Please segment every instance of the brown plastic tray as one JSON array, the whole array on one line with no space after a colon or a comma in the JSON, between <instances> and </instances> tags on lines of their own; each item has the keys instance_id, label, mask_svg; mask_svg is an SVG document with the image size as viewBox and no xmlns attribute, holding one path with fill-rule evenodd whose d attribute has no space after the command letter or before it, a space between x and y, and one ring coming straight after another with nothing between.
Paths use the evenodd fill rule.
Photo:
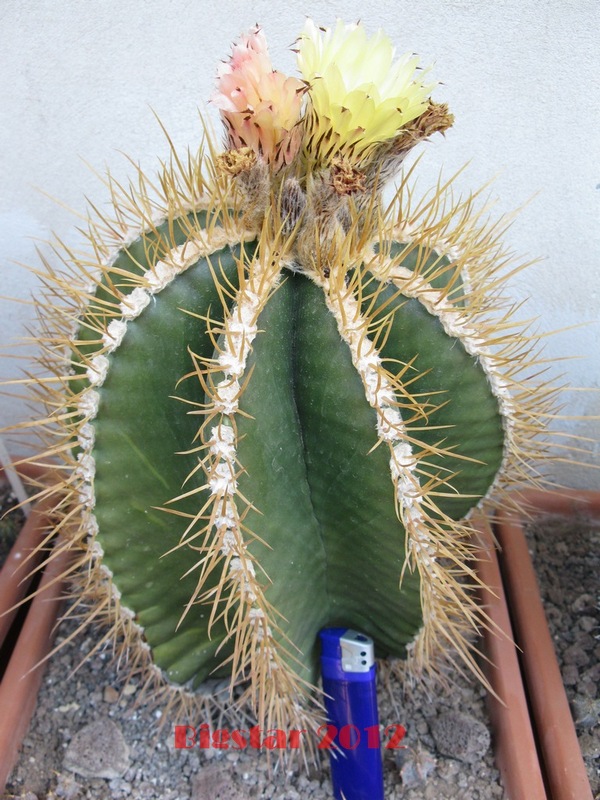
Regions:
<instances>
[{"instance_id":1,"label":"brown plastic tray","mask_svg":"<svg viewBox=\"0 0 600 800\"><path fill-rule=\"evenodd\" d=\"M493 591L482 591L482 601L498 629L485 631L485 647L490 663L487 668L487 676L497 697L489 696L490 713L494 730L496 759L509 800L593 800L562 679L523 528L526 520L549 514L571 515L581 513L600 516L600 493L579 491L552 493L530 490L519 494L519 499L527 510L527 518L511 510L498 509L494 531L499 547L498 554L492 544L486 521L480 521L479 526L483 533L479 567L479 576Z\"/></svg>"},{"instance_id":2,"label":"brown plastic tray","mask_svg":"<svg viewBox=\"0 0 600 800\"><path fill-rule=\"evenodd\" d=\"M4 791L7 779L16 761L19 748L31 721L45 667L45 658L51 649L55 630L55 624L60 610L64 585L60 577L65 572L68 562L68 552L62 551L46 565L34 595L28 605L21 603L31 589L35 571L42 562L43 553L36 553L34 558L31 553L48 532L50 523L46 515L47 505L42 501L34 507L19 534L0 573L0 648L6 642L3 655L6 660L0 684L0 794ZM27 469L28 477L38 479L45 469ZM25 616L18 630L11 630L12 626L18 625L24 612Z\"/></svg>"}]
</instances>

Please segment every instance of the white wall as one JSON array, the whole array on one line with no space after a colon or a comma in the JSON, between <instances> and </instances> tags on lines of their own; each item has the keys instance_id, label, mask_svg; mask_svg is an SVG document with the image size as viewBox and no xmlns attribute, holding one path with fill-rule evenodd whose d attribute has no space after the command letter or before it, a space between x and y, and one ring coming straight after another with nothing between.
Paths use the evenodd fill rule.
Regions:
<instances>
[{"instance_id":1,"label":"white wall","mask_svg":"<svg viewBox=\"0 0 600 800\"><path fill-rule=\"evenodd\" d=\"M523 314L539 317L542 331L585 323L547 340L547 354L553 357L579 355L558 368L572 386L598 388L600 375L599 337L600 257L600 49L598 45L600 6L596 0L387 0L278 0L209 0L2 0L0 7L0 177L0 294L26 299L37 282L12 262L37 263L34 240L47 238L52 230L71 244L77 242L76 220L66 207L83 213L85 195L102 204L107 194L82 159L101 172L108 166L115 177L124 178L132 171L119 151L129 154L150 171L168 148L149 107L158 113L178 146L196 145L200 131L196 109L210 97L216 62L228 54L232 39L258 21L265 28L275 66L290 73L295 69L290 47L308 14L321 24L331 24L338 15L349 21L360 18L372 32L382 26L401 51L414 50L424 63L435 62L434 77L444 82L435 99L448 101L457 121L445 139L428 145L421 169L423 185L435 179L441 166L450 173L471 159L471 165L459 182L466 192L497 175L494 187L498 212L511 210L531 199L510 230L506 241L515 252L543 260L513 281L514 296L529 299ZM0 304L0 343L20 337L31 318L31 307L1 299ZM588 391L568 394L568 415L600 414L600 392ZM571 485L594 487L600 482L589 470L565 466L554 473ZM1 400L0 425L25 417L26 411L20 402ZM572 420L562 425L572 434L600 437L597 422ZM0 380L12 376L18 365L13 359L0 363ZM590 444L583 460L600 462L598 447Z\"/></svg>"}]
</instances>

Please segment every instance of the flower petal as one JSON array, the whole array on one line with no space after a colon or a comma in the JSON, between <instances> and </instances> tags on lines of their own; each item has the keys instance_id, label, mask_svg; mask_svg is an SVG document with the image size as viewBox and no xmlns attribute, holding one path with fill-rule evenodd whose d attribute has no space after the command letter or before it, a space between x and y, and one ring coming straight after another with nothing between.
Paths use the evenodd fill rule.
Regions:
<instances>
[{"instance_id":1,"label":"flower petal","mask_svg":"<svg viewBox=\"0 0 600 800\"><path fill-rule=\"evenodd\" d=\"M317 148L314 157L318 162L338 151L358 162L376 144L390 140L397 136L402 127L427 110L429 94L434 86L422 81L424 73L417 75L418 59L409 53L394 63L395 52L391 42L381 30L369 39L363 26L359 23L347 25L339 20L334 29L319 29L309 19L299 40L298 63L303 77L310 85L309 96L312 107L306 117L310 121L307 132L308 148Z\"/></svg>"},{"instance_id":2,"label":"flower petal","mask_svg":"<svg viewBox=\"0 0 600 800\"><path fill-rule=\"evenodd\" d=\"M256 27L233 45L231 58L220 65L217 71L217 90L212 98L213 104L219 109L227 131L227 147L231 149L249 147L275 169L292 161L300 148L300 140L294 129L300 117L304 86L302 82L273 69L268 53L266 39L260 28Z\"/></svg>"}]
</instances>

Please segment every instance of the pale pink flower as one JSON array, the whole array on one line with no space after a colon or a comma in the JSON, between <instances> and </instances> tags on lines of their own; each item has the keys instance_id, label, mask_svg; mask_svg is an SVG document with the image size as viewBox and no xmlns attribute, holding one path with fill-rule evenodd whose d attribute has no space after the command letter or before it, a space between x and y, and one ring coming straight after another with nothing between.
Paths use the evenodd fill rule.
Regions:
<instances>
[{"instance_id":1,"label":"pale pink flower","mask_svg":"<svg viewBox=\"0 0 600 800\"><path fill-rule=\"evenodd\" d=\"M304 87L302 82L273 69L268 53L266 39L261 29L257 26L233 45L231 58L220 65L217 72L217 90L211 101L219 108L228 133L228 146L232 149L249 147L276 169L291 162L300 148L301 140L299 121Z\"/></svg>"}]
</instances>

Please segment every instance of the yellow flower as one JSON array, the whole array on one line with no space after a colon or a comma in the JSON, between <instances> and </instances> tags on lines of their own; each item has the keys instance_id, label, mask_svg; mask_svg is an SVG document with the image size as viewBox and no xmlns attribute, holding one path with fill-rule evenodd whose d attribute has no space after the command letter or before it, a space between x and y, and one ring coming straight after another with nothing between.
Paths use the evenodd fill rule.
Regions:
<instances>
[{"instance_id":1,"label":"yellow flower","mask_svg":"<svg viewBox=\"0 0 600 800\"><path fill-rule=\"evenodd\" d=\"M405 125L421 115L428 107L428 98L435 85L422 83L423 71L417 78L418 58L409 54L394 62L395 51L388 37L381 30L369 39L362 24L345 24L340 20L334 29L319 29L309 19L298 41L298 64L303 77L310 85L309 94L311 107L307 116L307 149L318 163L329 162L332 156L339 153L358 164L378 144L396 137Z\"/></svg>"},{"instance_id":2,"label":"yellow flower","mask_svg":"<svg viewBox=\"0 0 600 800\"><path fill-rule=\"evenodd\" d=\"M228 136L227 146L232 149L249 148L277 169L284 164L289 164L298 152L301 141L301 133L298 124L304 90L302 82L273 69L268 53L266 38L258 26L234 44L230 59L220 65L217 74L217 90L211 101L219 108Z\"/></svg>"}]
</instances>

